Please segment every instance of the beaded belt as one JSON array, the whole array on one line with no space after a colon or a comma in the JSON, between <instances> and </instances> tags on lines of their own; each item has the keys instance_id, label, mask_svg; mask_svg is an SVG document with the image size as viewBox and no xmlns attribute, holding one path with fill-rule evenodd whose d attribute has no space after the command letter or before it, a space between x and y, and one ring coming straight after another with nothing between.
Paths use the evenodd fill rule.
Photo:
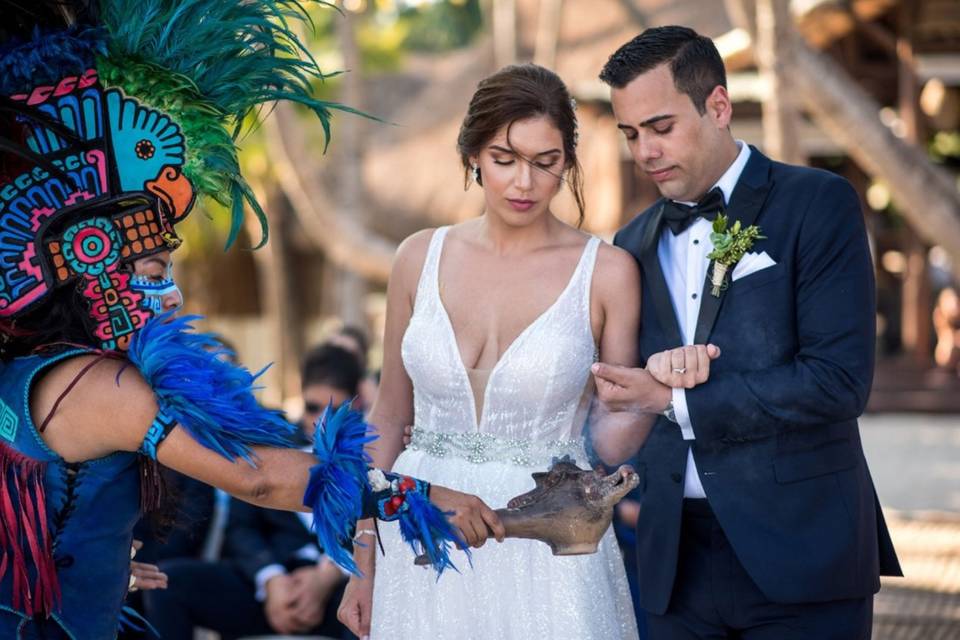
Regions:
<instances>
[{"instance_id":1,"label":"beaded belt","mask_svg":"<svg viewBox=\"0 0 960 640\"><path fill-rule=\"evenodd\" d=\"M567 455L584 464L588 462L582 439L558 440L540 442L524 439L507 439L484 433L472 432L439 432L416 428L413 431L410 448L414 450L422 450L435 457L455 456L477 464L493 461L521 466L548 466L554 458Z\"/></svg>"}]
</instances>

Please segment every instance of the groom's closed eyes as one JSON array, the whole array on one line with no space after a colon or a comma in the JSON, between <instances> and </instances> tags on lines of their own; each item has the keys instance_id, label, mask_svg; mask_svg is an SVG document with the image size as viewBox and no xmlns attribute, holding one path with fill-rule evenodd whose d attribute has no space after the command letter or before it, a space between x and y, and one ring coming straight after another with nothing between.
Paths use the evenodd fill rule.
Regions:
<instances>
[{"instance_id":1,"label":"groom's closed eyes","mask_svg":"<svg viewBox=\"0 0 960 640\"><path fill-rule=\"evenodd\" d=\"M638 127L648 129L659 135L666 135L672 130L675 118L673 114L665 114L652 117L640 123ZM636 139L638 133L637 128L630 125L618 124L617 126L624 134L628 140Z\"/></svg>"}]
</instances>

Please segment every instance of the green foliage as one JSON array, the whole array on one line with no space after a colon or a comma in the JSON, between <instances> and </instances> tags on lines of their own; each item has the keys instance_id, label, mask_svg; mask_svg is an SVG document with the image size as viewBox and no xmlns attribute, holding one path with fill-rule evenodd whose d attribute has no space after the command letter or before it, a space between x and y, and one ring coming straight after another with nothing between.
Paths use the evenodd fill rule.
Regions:
<instances>
[{"instance_id":1,"label":"green foliage","mask_svg":"<svg viewBox=\"0 0 960 640\"><path fill-rule=\"evenodd\" d=\"M729 267L737 263L749 250L756 240L765 238L761 235L759 226L753 225L743 229L738 219L728 231L728 217L720 213L713 223L713 228L710 237L714 248L707 258Z\"/></svg>"},{"instance_id":2,"label":"green foliage","mask_svg":"<svg viewBox=\"0 0 960 640\"><path fill-rule=\"evenodd\" d=\"M401 20L407 23L407 34L403 44L411 50L435 52L460 48L470 44L482 25L483 18L479 0L444 0L416 8L407 9L401 13Z\"/></svg>"},{"instance_id":3,"label":"green foliage","mask_svg":"<svg viewBox=\"0 0 960 640\"><path fill-rule=\"evenodd\" d=\"M940 131L935 134L929 146L929 152L935 161L945 164L960 164L960 131Z\"/></svg>"}]
</instances>

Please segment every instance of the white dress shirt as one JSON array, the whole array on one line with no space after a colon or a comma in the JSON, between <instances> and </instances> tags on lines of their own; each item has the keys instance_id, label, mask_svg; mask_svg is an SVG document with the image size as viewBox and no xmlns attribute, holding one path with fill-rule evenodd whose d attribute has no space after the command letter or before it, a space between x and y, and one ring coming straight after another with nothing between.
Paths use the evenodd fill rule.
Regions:
<instances>
[{"instance_id":1,"label":"white dress shirt","mask_svg":"<svg viewBox=\"0 0 960 640\"><path fill-rule=\"evenodd\" d=\"M692 345L699 316L702 294L709 263L707 256L714 248L710 238L713 223L700 217L680 234L674 235L668 226L664 225L658 247L658 256L685 345ZM750 155L750 148L743 140L736 140L740 150L735 160L714 186L719 187L723 194L725 202L729 202L732 193ZM684 440L695 440L694 429L690 417L683 388L672 390L673 405ZM688 452L684 481L684 498L706 498L696 467L691 447ZM691 205L695 203L681 203Z\"/></svg>"}]
</instances>

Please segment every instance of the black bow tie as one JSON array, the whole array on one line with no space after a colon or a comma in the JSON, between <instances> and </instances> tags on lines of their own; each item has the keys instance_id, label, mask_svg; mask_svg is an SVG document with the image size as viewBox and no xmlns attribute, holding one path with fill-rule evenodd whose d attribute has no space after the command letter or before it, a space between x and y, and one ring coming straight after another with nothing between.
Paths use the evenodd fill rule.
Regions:
<instances>
[{"instance_id":1,"label":"black bow tie","mask_svg":"<svg viewBox=\"0 0 960 640\"><path fill-rule=\"evenodd\" d=\"M669 200L665 203L662 216L674 235L680 234L692 224L697 218L702 217L708 220L713 220L725 205L723 194L719 187L715 187L708 192L699 202L692 206L686 205Z\"/></svg>"}]
</instances>

